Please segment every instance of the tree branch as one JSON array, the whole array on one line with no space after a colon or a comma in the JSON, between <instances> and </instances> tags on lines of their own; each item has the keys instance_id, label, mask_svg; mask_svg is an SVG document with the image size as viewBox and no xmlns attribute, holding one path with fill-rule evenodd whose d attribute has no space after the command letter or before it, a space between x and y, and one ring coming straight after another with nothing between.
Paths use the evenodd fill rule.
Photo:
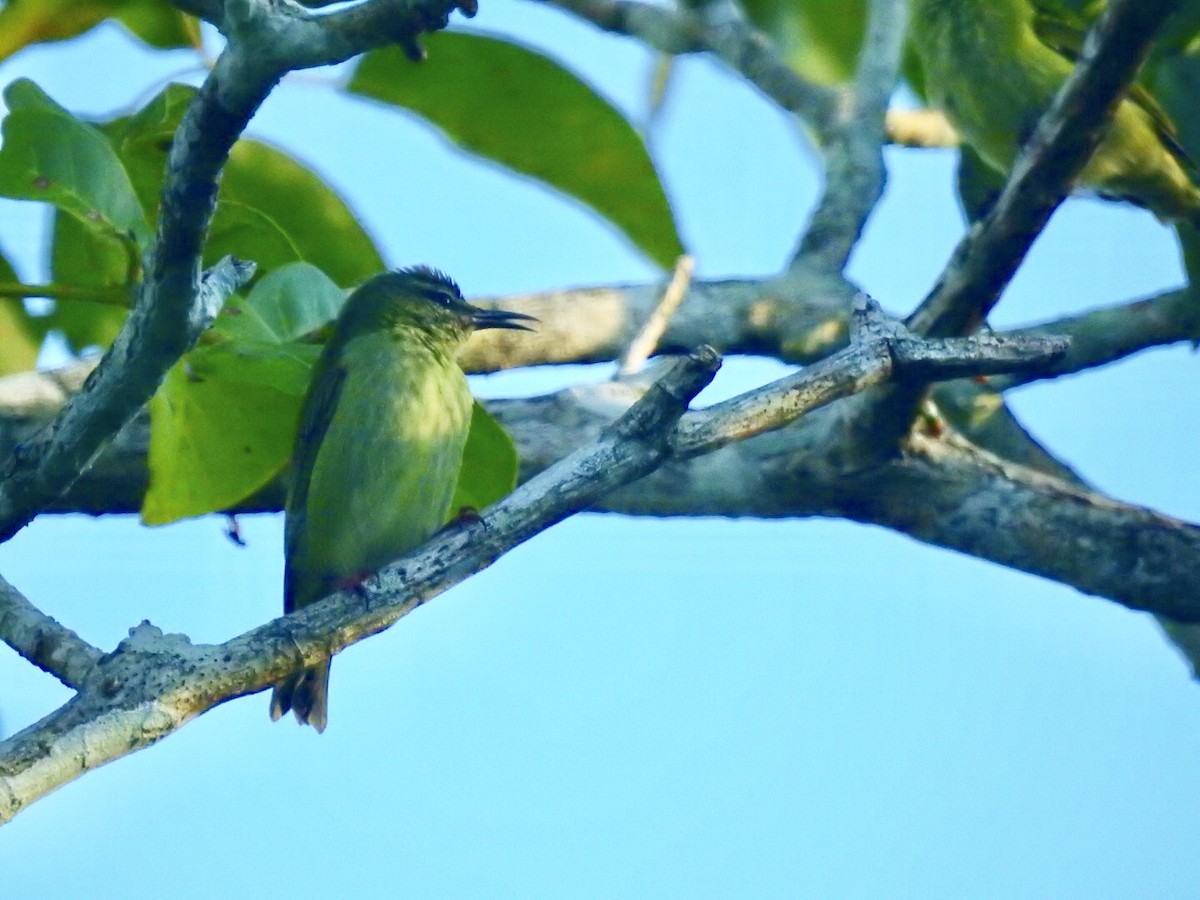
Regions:
<instances>
[{"instance_id":1,"label":"tree branch","mask_svg":"<svg viewBox=\"0 0 1200 900\"><path fill-rule=\"evenodd\" d=\"M796 73L779 54L771 40L751 26L733 2L711 2L698 11L662 6L638 0L542 0L589 21L604 30L633 37L661 52L673 55L707 51L712 53L754 85L780 107L794 114L820 135L826 134L833 123L839 99L836 91L808 81Z\"/></svg>"},{"instance_id":2,"label":"tree branch","mask_svg":"<svg viewBox=\"0 0 1200 900\"><path fill-rule=\"evenodd\" d=\"M835 116L823 136L821 150L825 165L825 189L792 261L793 268L817 264L832 272L843 270L869 216L881 196L885 180L882 147L885 130L885 115L901 62L907 25L907 0L872 0L869 7L867 28L853 84L848 92L843 92Z\"/></svg>"},{"instance_id":3,"label":"tree branch","mask_svg":"<svg viewBox=\"0 0 1200 900\"><path fill-rule=\"evenodd\" d=\"M981 326L1052 213L1063 200L1099 142L1112 111L1135 76L1159 26L1178 4L1178 0L1118 0L1106 9L1089 36L1080 59L1018 157L997 203L961 240L930 294L906 321L916 333L932 337L967 333ZM859 404L857 428L864 436L859 446L873 448L879 460L890 458L909 431L928 386L917 382L891 387Z\"/></svg>"},{"instance_id":4,"label":"tree branch","mask_svg":"<svg viewBox=\"0 0 1200 900\"><path fill-rule=\"evenodd\" d=\"M1186 341L1200 341L1200 301L1190 289L1181 289L1122 304L1098 309L1016 330L1010 334L1050 334L1070 337L1071 343L1068 353L1041 371L1031 370L999 377L989 382L991 389L1003 391L1033 381L1060 377L1111 363L1148 349Z\"/></svg>"},{"instance_id":5,"label":"tree branch","mask_svg":"<svg viewBox=\"0 0 1200 900\"><path fill-rule=\"evenodd\" d=\"M811 271L792 272L778 279L754 280L692 281L685 302L672 316L658 342L659 353L679 353L705 342L723 352L773 356L788 362L813 362L846 345L850 305L858 289L838 273ZM473 299L481 306L500 306L536 316L539 320L538 333L521 337L485 332L473 338L459 359L468 371L482 373L531 365L602 362L618 359L653 313L661 296L660 284L586 287L514 297Z\"/></svg>"},{"instance_id":6,"label":"tree branch","mask_svg":"<svg viewBox=\"0 0 1200 900\"><path fill-rule=\"evenodd\" d=\"M679 426L675 449L680 459L695 456L776 429L806 412L888 381L928 378L943 380L965 374L1018 370L1041 364L1066 352L1067 341L1055 337L1029 338L1016 341L992 335L934 341L919 340L900 324L885 318L875 302L860 294L853 311L851 344L839 352L794 374L688 416Z\"/></svg>"},{"instance_id":7,"label":"tree branch","mask_svg":"<svg viewBox=\"0 0 1200 900\"><path fill-rule=\"evenodd\" d=\"M1042 118L1029 142L1025 145L995 206L960 242L933 290L907 322L914 331L931 336L959 334L972 330L983 322L1054 210L1062 202L1099 143L1112 112L1135 77L1161 24L1178 6L1178 0L1115 0L1103 13L1087 40L1079 62Z\"/></svg>"},{"instance_id":8,"label":"tree branch","mask_svg":"<svg viewBox=\"0 0 1200 900\"><path fill-rule=\"evenodd\" d=\"M68 687L79 689L103 654L72 631L38 610L8 582L0 577L0 638L27 661L57 678Z\"/></svg>"},{"instance_id":9,"label":"tree branch","mask_svg":"<svg viewBox=\"0 0 1200 900\"><path fill-rule=\"evenodd\" d=\"M385 628L432 597L487 565L511 548L576 511L592 506L613 489L649 474L673 456L705 454L750 430L779 429L811 410L859 389L864 378L837 377L825 367L755 391L752 405L726 404L684 416L688 403L714 375L720 359L709 347L673 364L617 421L603 426L595 439L525 483L483 514L478 522L441 532L416 553L389 566L361 590L337 595L215 647L193 647L183 636L163 636L150 626L138 627L114 654L104 657L88 672L77 697L42 721L0 743L0 821L7 820L36 799L90 769L151 744L220 702L264 689L297 667L311 664ZM884 319L877 306L863 298L855 309L856 341L840 355L839 365L850 372L870 371L870 381L903 376L913 367L941 367L956 375L965 363L979 372L1006 371L1063 352L1064 344L1037 338L994 342L1004 350L991 355L974 350L972 340L924 346Z\"/></svg>"},{"instance_id":10,"label":"tree branch","mask_svg":"<svg viewBox=\"0 0 1200 900\"><path fill-rule=\"evenodd\" d=\"M1200 601L1194 586L1200 583L1200 527L1009 463L953 440L917 433L909 443L909 454L863 479L842 512L849 517L897 529L924 541L1061 582L1085 593L1107 597L1132 609L1149 611L1179 622L1200 623Z\"/></svg>"}]
</instances>

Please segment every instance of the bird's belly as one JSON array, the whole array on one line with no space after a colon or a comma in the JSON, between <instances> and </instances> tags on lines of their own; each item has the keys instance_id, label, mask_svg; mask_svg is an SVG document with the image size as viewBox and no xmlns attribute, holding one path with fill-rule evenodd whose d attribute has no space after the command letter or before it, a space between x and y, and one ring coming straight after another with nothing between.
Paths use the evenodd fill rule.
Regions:
<instances>
[{"instance_id":1,"label":"bird's belly","mask_svg":"<svg viewBox=\"0 0 1200 900\"><path fill-rule=\"evenodd\" d=\"M447 521L470 421L471 397L464 378L457 368L452 372L437 372L419 379L396 378L395 390L381 391L379 383L365 383L370 378L393 373L364 373L362 377L348 376L339 408L332 421L315 464L308 497L307 516L310 564L329 581L355 580L422 544Z\"/></svg>"}]
</instances>

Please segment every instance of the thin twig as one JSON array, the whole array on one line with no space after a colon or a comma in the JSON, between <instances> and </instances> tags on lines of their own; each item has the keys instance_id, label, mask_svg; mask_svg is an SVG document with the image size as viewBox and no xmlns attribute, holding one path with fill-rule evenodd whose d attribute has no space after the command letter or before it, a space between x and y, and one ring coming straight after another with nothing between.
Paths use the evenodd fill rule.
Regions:
<instances>
[{"instance_id":1,"label":"thin twig","mask_svg":"<svg viewBox=\"0 0 1200 900\"><path fill-rule=\"evenodd\" d=\"M1194 343L1200 340L1200 300L1191 289L1179 289L1128 302L1005 332L1014 335L1054 334L1069 337L1072 343L1066 356L1042 368L990 378L987 384L994 390L1002 391L1035 381L1062 377L1112 363L1148 349L1188 341Z\"/></svg>"},{"instance_id":2,"label":"thin twig","mask_svg":"<svg viewBox=\"0 0 1200 900\"><path fill-rule=\"evenodd\" d=\"M102 655L102 651L86 642L74 632L38 610L8 582L0 576L0 639L33 665L54 676L68 687L79 689Z\"/></svg>"},{"instance_id":3,"label":"thin twig","mask_svg":"<svg viewBox=\"0 0 1200 900\"><path fill-rule=\"evenodd\" d=\"M17 283L0 282L0 298L11 299L24 299L41 298L59 300L88 302L128 308L130 304L131 287L121 286L111 288L88 288L67 284L54 284L32 285Z\"/></svg>"},{"instance_id":4,"label":"thin twig","mask_svg":"<svg viewBox=\"0 0 1200 900\"><path fill-rule=\"evenodd\" d=\"M797 116L819 135L825 134L833 118L838 100L838 92L803 78L789 65L769 38L751 26L732 2L711 3L701 12L633 0L542 0L550 5L567 10L607 31L635 37L652 48L671 55L708 51L739 73L783 109Z\"/></svg>"},{"instance_id":5,"label":"thin twig","mask_svg":"<svg viewBox=\"0 0 1200 900\"><path fill-rule=\"evenodd\" d=\"M655 351L672 317L687 293L694 270L694 259L687 254L677 260L671 279L664 292L661 300L619 360L617 370L617 377L630 377L640 372L646 361Z\"/></svg>"},{"instance_id":6,"label":"thin twig","mask_svg":"<svg viewBox=\"0 0 1200 900\"><path fill-rule=\"evenodd\" d=\"M854 79L837 106L837 114L820 141L825 167L825 188L791 263L793 269L816 265L838 273L844 268L868 218L882 194L885 176L881 147L884 135L884 118L901 63L907 17L907 0L871 0L866 31Z\"/></svg>"}]
</instances>

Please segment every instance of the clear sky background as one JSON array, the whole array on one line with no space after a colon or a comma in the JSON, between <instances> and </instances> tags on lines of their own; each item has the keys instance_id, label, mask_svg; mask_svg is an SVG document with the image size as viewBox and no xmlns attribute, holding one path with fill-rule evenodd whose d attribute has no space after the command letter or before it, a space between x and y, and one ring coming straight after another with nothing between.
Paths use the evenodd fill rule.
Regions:
<instances>
[{"instance_id":1,"label":"clear sky background","mask_svg":"<svg viewBox=\"0 0 1200 900\"><path fill-rule=\"evenodd\" d=\"M1150 618L1029 576L935 549L885 531L836 521L657 521L583 515L550 530L377 637L337 657L329 728L324 735L268 719L266 694L226 704L154 747L92 773L31 807L0 833L0 883L5 896L721 897L1068 898L1196 898L1200 867L1200 689ZM321 171L363 217L392 264L435 263L475 295L658 278L653 267L579 205L453 152L424 123L335 95L319 71L290 79L267 101L248 133L281 145ZM42 608L107 650L142 618L198 641L222 641L279 613L282 516L242 518L246 549L233 546L216 517L149 531L131 519L41 518L0 550L0 572ZM751 90L704 59L683 59L651 143L701 277L771 275L785 263L817 194L818 174L802 134ZM1194 458L1200 420L1200 364L1188 348L1176 348L1015 394L1014 409L1045 443L1105 491L1193 521L1200 520ZM1057 214L998 309L996 326L1033 321L1178 285L1181 275L1172 236L1144 212L1075 199ZM952 152L891 150L889 190L852 262L852 275L894 313L907 313L927 291L963 228L952 194ZM0 67L0 84L26 75L74 111L106 116L146 99L193 57L145 53L114 28L72 44L28 51ZM652 56L529 3L487 0L472 27L510 33L555 53L640 123ZM0 646L0 717L8 734L65 701L68 692ZM44 278L37 207L0 203L0 239L28 279ZM481 396L542 391L609 371L577 368L476 379ZM708 396L734 393L782 372L777 363L731 361Z\"/></svg>"}]
</instances>

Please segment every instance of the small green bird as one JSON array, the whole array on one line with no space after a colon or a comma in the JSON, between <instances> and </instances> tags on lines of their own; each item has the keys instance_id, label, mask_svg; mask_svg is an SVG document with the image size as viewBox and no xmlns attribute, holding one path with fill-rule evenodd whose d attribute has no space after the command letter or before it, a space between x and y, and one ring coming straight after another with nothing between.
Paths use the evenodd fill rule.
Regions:
<instances>
[{"instance_id":1,"label":"small green bird","mask_svg":"<svg viewBox=\"0 0 1200 900\"><path fill-rule=\"evenodd\" d=\"M456 284L440 272L422 266L379 274L349 295L316 365L303 406L292 458L292 477L286 503L284 609L289 613L355 584L426 540L447 523L472 416L472 394L454 355L473 330L487 328L531 330L521 322L534 320L520 313L480 309L464 301ZM325 730L330 659L295 673L275 686L271 703L272 720L292 709L298 721Z\"/></svg>"},{"instance_id":2,"label":"small green bird","mask_svg":"<svg viewBox=\"0 0 1200 900\"><path fill-rule=\"evenodd\" d=\"M1022 144L1032 135L1037 123L1072 70L1083 43L1086 21L1063 8L1029 0L912 0L910 36L922 64L928 101L945 113L962 137L990 167L1008 173ZM1080 186L1148 208L1161 220L1186 220L1200 226L1200 193L1195 185L1196 167L1184 150L1166 113L1145 89L1136 83L1117 107L1106 134L1079 177Z\"/></svg>"}]
</instances>

